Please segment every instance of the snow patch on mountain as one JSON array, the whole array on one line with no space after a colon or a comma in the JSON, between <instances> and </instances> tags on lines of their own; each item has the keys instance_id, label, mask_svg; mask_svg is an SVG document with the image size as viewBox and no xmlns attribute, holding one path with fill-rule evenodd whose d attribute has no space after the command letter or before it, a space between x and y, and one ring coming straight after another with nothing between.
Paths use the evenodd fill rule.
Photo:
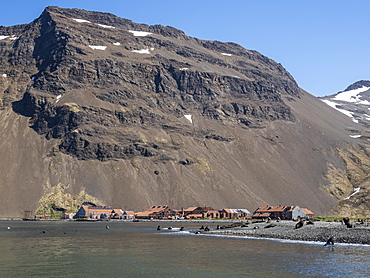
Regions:
<instances>
[{"instance_id":1,"label":"snow patch on mountain","mask_svg":"<svg viewBox=\"0 0 370 278\"><path fill-rule=\"evenodd\" d=\"M74 18L73 20L80 23L92 23L90 21L82 19L78 19Z\"/></svg>"},{"instance_id":2,"label":"snow patch on mountain","mask_svg":"<svg viewBox=\"0 0 370 278\"><path fill-rule=\"evenodd\" d=\"M187 120L191 123L192 123L192 115L184 115Z\"/></svg>"},{"instance_id":3,"label":"snow patch on mountain","mask_svg":"<svg viewBox=\"0 0 370 278\"><path fill-rule=\"evenodd\" d=\"M337 105L339 105L335 102L329 100L325 100L325 99L321 101L325 102L328 105L342 113L352 118L353 117L353 113L349 111L342 109L338 108Z\"/></svg>"},{"instance_id":4,"label":"snow patch on mountain","mask_svg":"<svg viewBox=\"0 0 370 278\"><path fill-rule=\"evenodd\" d=\"M1 35L0 38L0 40L3 40L9 38L11 40L15 40L19 38L20 37L18 37L14 35L8 36L10 35Z\"/></svg>"},{"instance_id":5,"label":"snow patch on mountain","mask_svg":"<svg viewBox=\"0 0 370 278\"><path fill-rule=\"evenodd\" d=\"M149 49L142 49L140 50L132 50L132 52L142 54L150 54L150 53Z\"/></svg>"},{"instance_id":6,"label":"snow patch on mountain","mask_svg":"<svg viewBox=\"0 0 370 278\"><path fill-rule=\"evenodd\" d=\"M361 82L356 82L350 86L344 91L338 93L334 95L328 96L321 98L321 100L331 107L348 116L351 117L354 122L363 124L367 126L370 119L370 115L366 112L370 110L370 86L362 84L357 84Z\"/></svg>"},{"instance_id":7,"label":"snow patch on mountain","mask_svg":"<svg viewBox=\"0 0 370 278\"><path fill-rule=\"evenodd\" d=\"M147 36L152 34L153 33L143 31L139 31L129 30L129 32L133 34L135 36Z\"/></svg>"},{"instance_id":8,"label":"snow patch on mountain","mask_svg":"<svg viewBox=\"0 0 370 278\"><path fill-rule=\"evenodd\" d=\"M361 95L358 95L361 93L366 91L370 89L369 87L367 87L363 86L363 87L356 89L342 92L337 94L333 99L333 100L340 101L350 102L354 103L358 103L368 105L370 105L370 102L365 100L366 101L361 100Z\"/></svg>"},{"instance_id":9,"label":"snow patch on mountain","mask_svg":"<svg viewBox=\"0 0 370 278\"><path fill-rule=\"evenodd\" d=\"M114 29L117 27L106 25L100 24L96 24L99 26L105 28L109 28Z\"/></svg>"},{"instance_id":10,"label":"snow patch on mountain","mask_svg":"<svg viewBox=\"0 0 370 278\"><path fill-rule=\"evenodd\" d=\"M95 50L104 50L108 47L106 46L97 46L89 45L89 47Z\"/></svg>"},{"instance_id":11,"label":"snow patch on mountain","mask_svg":"<svg viewBox=\"0 0 370 278\"><path fill-rule=\"evenodd\" d=\"M345 198L346 199L344 200L349 199L354 195L356 194L360 191L360 187L356 188L354 188L354 192L349 196Z\"/></svg>"}]
</instances>

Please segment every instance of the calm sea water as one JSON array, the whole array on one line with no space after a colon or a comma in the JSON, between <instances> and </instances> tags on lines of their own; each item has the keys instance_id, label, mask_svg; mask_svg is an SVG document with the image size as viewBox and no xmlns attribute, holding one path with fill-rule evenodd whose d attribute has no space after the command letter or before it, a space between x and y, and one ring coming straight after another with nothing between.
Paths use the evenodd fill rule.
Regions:
<instances>
[{"instance_id":1,"label":"calm sea water","mask_svg":"<svg viewBox=\"0 0 370 278\"><path fill-rule=\"evenodd\" d=\"M157 225L178 227L184 226L188 229L198 228L206 223L98 222L0 221L0 277L370 277L370 246L346 245L337 245L333 248L317 243L297 243L245 238L197 235L191 233L160 230L156 230ZM217 225L209 222L210 227Z\"/></svg>"}]
</instances>

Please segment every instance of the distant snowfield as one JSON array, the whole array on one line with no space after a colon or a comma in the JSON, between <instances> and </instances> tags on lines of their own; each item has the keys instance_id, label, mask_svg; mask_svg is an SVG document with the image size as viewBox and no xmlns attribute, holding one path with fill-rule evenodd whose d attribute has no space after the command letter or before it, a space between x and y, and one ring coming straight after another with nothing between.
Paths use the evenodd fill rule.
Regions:
<instances>
[{"instance_id":1,"label":"distant snowfield","mask_svg":"<svg viewBox=\"0 0 370 278\"><path fill-rule=\"evenodd\" d=\"M106 46L97 46L89 45L89 47L95 50L104 50L108 47Z\"/></svg>"},{"instance_id":2,"label":"distant snowfield","mask_svg":"<svg viewBox=\"0 0 370 278\"><path fill-rule=\"evenodd\" d=\"M364 92L370 89L370 87L361 86L363 87L352 90L346 91L339 93L335 96L328 99L323 99L322 101L326 103L328 105L342 113L350 117L351 117L354 122L358 123L358 120L355 118L354 113L337 107L338 106L342 103L345 102L350 103L370 106L370 102L366 100L361 100L361 96L360 93ZM361 114L360 118L368 120L370 116L366 114Z\"/></svg>"},{"instance_id":3,"label":"distant snowfield","mask_svg":"<svg viewBox=\"0 0 370 278\"><path fill-rule=\"evenodd\" d=\"M118 42L114 42L116 43L113 43L113 45L118 46L122 44Z\"/></svg>"},{"instance_id":4,"label":"distant snowfield","mask_svg":"<svg viewBox=\"0 0 370 278\"><path fill-rule=\"evenodd\" d=\"M360 138L362 136L360 135L348 135L352 138Z\"/></svg>"},{"instance_id":5,"label":"distant snowfield","mask_svg":"<svg viewBox=\"0 0 370 278\"><path fill-rule=\"evenodd\" d=\"M129 30L129 32L133 34L135 36L147 36L152 34L153 33L143 31L139 31Z\"/></svg>"},{"instance_id":6,"label":"distant snowfield","mask_svg":"<svg viewBox=\"0 0 370 278\"><path fill-rule=\"evenodd\" d=\"M3 75L1 76L6 78L7 76L7 74L1 74Z\"/></svg>"},{"instance_id":7,"label":"distant snowfield","mask_svg":"<svg viewBox=\"0 0 370 278\"><path fill-rule=\"evenodd\" d=\"M11 36L6 36L2 35L4 36L0 36L0 40L3 40Z\"/></svg>"},{"instance_id":8,"label":"distant snowfield","mask_svg":"<svg viewBox=\"0 0 370 278\"><path fill-rule=\"evenodd\" d=\"M232 56L232 54L228 53L221 53L222 55L227 56Z\"/></svg>"},{"instance_id":9,"label":"distant snowfield","mask_svg":"<svg viewBox=\"0 0 370 278\"><path fill-rule=\"evenodd\" d=\"M361 104L370 105L370 102L361 100L359 94L366 91L370 89L369 87L367 87L363 86L363 87L356 89L348 91L342 92L336 95L332 100L340 101L344 101L353 103L357 103Z\"/></svg>"},{"instance_id":10,"label":"distant snowfield","mask_svg":"<svg viewBox=\"0 0 370 278\"><path fill-rule=\"evenodd\" d=\"M132 52L142 54L150 54L150 53L149 49L142 49L140 50L132 50Z\"/></svg>"},{"instance_id":11,"label":"distant snowfield","mask_svg":"<svg viewBox=\"0 0 370 278\"><path fill-rule=\"evenodd\" d=\"M81 23L92 23L90 21L82 19L73 19L73 20L78 22Z\"/></svg>"}]
</instances>

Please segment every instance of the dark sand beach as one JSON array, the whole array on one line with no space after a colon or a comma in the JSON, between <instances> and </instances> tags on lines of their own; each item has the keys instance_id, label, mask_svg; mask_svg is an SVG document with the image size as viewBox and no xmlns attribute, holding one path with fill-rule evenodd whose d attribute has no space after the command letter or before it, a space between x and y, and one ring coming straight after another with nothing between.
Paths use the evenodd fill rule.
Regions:
<instances>
[{"instance_id":1,"label":"dark sand beach","mask_svg":"<svg viewBox=\"0 0 370 278\"><path fill-rule=\"evenodd\" d=\"M355 224L355 228L347 228L347 226L340 222L324 222L318 221L313 224L308 224L304 222L303 226L297 229L295 227L298 222L290 221L272 221L269 223L265 222L253 223L251 222L243 227L228 228L222 229L211 229L202 233L208 234L229 235L242 236L283 239L290 240L313 241L326 243L329 238L334 236L334 243L370 244L370 225L366 222L363 224Z\"/></svg>"}]
</instances>

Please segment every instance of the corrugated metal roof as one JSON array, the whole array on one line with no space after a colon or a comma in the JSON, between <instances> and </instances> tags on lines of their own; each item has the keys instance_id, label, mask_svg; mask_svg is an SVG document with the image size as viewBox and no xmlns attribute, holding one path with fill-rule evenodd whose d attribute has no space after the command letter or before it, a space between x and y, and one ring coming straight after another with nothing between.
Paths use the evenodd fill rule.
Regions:
<instances>
[{"instance_id":1,"label":"corrugated metal roof","mask_svg":"<svg viewBox=\"0 0 370 278\"><path fill-rule=\"evenodd\" d=\"M270 216L270 213L256 213L252 215L254 216L252 217L265 217L266 218Z\"/></svg>"},{"instance_id":2,"label":"corrugated metal roof","mask_svg":"<svg viewBox=\"0 0 370 278\"><path fill-rule=\"evenodd\" d=\"M191 214L189 215L188 216L188 217L193 218L202 218L203 216L203 214Z\"/></svg>"},{"instance_id":3,"label":"corrugated metal roof","mask_svg":"<svg viewBox=\"0 0 370 278\"><path fill-rule=\"evenodd\" d=\"M144 211L146 212L140 212L136 213L136 216L140 217L144 217L148 216L153 212Z\"/></svg>"},{"instance_id":4,"label":"corrugated metal roof","mask_svg":"<svg viewBox=\"0 0 370 278\"><path fill-rule=\"evenodd\" d=\"M307 215L314 215L314 213L308 209L306 208L301 208L303 212Z\"/></svg>"},{"instance_id":5,"label":"corrugated metal roof","mask_svg":"<svg viewBox=\"0 0 370 278\"><path fill-rule=\"evenodd\" d=\"M196 209L198 208L196 207L190 207L184 210L186 212L190 212L195 210Z\"/></svg>"},{"instance_id":6,"label":"corrugated metal roof","mask_svg":"<svg viewBox=\"0 0 370 278\"><path fill-rule=\"evenodd\" d=\"M290 212L294 211L294 209L298 206L292 206L286 211Z\"/></svg>"},{"instance_id":7,"label":"corrugated metal roof","mask_svg":"<svg viewBox=\"0 0 370 278\"><path fill-rule=\"evenodd\" d=\"M231 213L244 213L249 214L250 212L246 209L229 209Z\"/></svg>"},{"instance_id":8,"label":"corrugated metal roof","mask_svg":"<svg viewBox=\"0 0 370 278\"><path fill-rule=\"evenodd\" d=\"M262 206L264 207L260 207L255 211L258 212L283 212L286 208L288 206Z\"/></svg>"}]
</instances>

